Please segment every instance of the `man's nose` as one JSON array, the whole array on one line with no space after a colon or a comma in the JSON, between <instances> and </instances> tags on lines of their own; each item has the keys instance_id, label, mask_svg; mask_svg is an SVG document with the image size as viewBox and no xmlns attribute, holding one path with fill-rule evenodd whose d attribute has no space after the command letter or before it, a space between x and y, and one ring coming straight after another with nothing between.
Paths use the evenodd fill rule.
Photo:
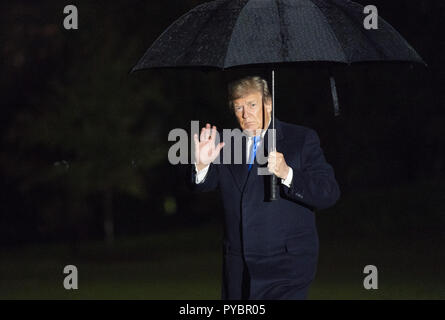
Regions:
<instances>
[{"instance_id":1,"label":"man's nose","mask_svg":"<svg viewBox=\"0 0 445 320\"><path fill-rule=\"evenodd\" d=\"M250 116L250 111L249 113L248 108L243 108L243 118L246 119Z\"/></svg>"}]
</instances>

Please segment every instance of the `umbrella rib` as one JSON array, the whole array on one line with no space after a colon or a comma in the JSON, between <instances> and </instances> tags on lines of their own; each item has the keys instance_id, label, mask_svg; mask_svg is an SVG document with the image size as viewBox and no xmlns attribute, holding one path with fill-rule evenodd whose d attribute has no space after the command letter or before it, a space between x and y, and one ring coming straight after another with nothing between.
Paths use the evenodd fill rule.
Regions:
<instances>
[{"instance_id":1,"label":"umbrella rib","mask_svg":"<svg viewBox=\"0 0 445 320\"><path fill-rule=\"evenodd\" d=\"M236 28L242 11L245 7L248 4L249 0L246 0L244 4L240 9L238 14L233 24L231 33L229 41L227 41L227 45L225 49L225 53L223 61L222 69L224 70L226 65L228 52L230 45L232 41L232 37L233 33Z\"/></svg>"},{"instance_id":2,"label":"umbrella rib","mask_svg":"<svg viewBox=\"0 0 445 320\"><path fill-rule=\"evenodd\" d=\"M231 0L227 0L225 1L221 1L221 2L217 8L215 8L211 14L209 14L207 19L203 25L203 26L207 26L209 23L213 21L214 20L210 18L212 18L218 13L218 9L222 7L224 5L229 5ZM191 42L189 46L189 48L193 46L195 43L197 39L200 34L197 32L194 38ZM190 52L186 52L181 58L181 59L189 56L190 54ZM225 65L221 66L224 67L224 66Z\"/></svg>"},{"instance_id":3,"label":"umbrella rib","mask_svg":"<svg viewBox=\"0 0 445 320\"><path fill-rule=\"evenodd\" d=\"M382 60L386 60L386 55L382 51L376 42L371 38L369 36L364 30L364 28L358 28L360 33L364 36L365 36L369 43L372 43L372 46L380 56ZM324 0L327 2L333 7L334 7L352 21L356 22L356 19L348 13L348 12L338 5L333 1L329 0ZM333 33L336 37L338 42L338 39L334 30L330 23L328 21L326 17L323 13L318 4L317 4L315 0L313 3L315 4L322 14L323 16L326 20ZM351 58L347 58L345 61L349 64L353 63L354 62ZM344 52L346 59L346 53L341 42L339 42ZM384 21L383 19L379 17L379 20L383 20ZM360 22L359 26L361 24L361 20ZM356 24L352 24L350 25L354 25Z\"/></svg>"},{"instance_id":4,"label":"umbrella rib","mask_svg":"<svg viewBox=\"0 0 445 320\"><path fill-rule=\"evenodd\" d=\"M373 44L373 46L379 54L384 61L386 56L382 51L378 45L369 35L365 30L364 28L358 28L361 33L362 34L366 37L369 42ZM329 2L346 16L353 21L355 21L354 17L352 16L345 10L336 4L331 1L329 1ZM381 20L383 19L379 17L378 19ZM360 23L361 25L361 20Z\"/></svg>"},{"instance_id":5,"label":"umbrella rib","mask_svg":"<svg viewBox=\"0 0 445 320\"><path fill-rule=\"evenodd\" d=\"M278 14L278 18L280 26L281 47L281 53L282 59L283 61L287 61L289 56L289 50L288 48L286 39L288 39L289 35L287 28L285 27L284 20L283 10L279 0L275 0L274 2L275 2L277 9ZM282 19L283 16L283 21Z\"/></svg>"},{"instance_id":6,"label":"umbrella rib","mask_svg":"<svg viewBox=\"0 0 445 320\"><path fill-rule=\"evenodd\" d=\"M345 48L344 48L342 43L339 40L336 33L323 12L315 1L311 1L319 12L321 16L322 16L326 23L329 27L332 32L332 33L340 47L343 53L344 59L345 62L349 64L351 63L347 57Z\"/></svg>"}]
</instances>

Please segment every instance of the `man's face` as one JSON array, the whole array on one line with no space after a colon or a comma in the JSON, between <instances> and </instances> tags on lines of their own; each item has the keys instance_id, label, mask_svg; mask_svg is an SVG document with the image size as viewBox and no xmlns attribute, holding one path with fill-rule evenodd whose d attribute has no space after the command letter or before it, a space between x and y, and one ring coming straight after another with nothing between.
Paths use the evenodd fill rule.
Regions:
<instances>
[{"instance_id":1,"label":"man's face","mask_svg":"<svg viewBox=\"0 0 445 320\"><path fill-rule=\"evenodd\" d=\"M243 131L246 130L248 134L255 134L254 130L263 128L262 93L257 91L253 91L240 98L233 101L234 112L240 127ZM271 114L271 104L265 101L265 123L268 124Z\"/></svg>"}]
</instances>

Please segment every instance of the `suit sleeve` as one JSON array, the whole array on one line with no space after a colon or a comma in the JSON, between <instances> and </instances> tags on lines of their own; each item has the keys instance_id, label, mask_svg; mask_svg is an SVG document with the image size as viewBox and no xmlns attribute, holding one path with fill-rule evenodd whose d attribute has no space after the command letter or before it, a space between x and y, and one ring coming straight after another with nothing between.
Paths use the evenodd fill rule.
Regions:
<instances>
[{"instance_id":1,"label":"suit sleeve","mask_svg":"<svg viewBox=\"0 0 445 320\"><path fill-rule=\"evenodd\" d=\"M218 170L217 165L211 163L209 167L208 171L203 181L197 184L196 181L196 170L194 164L189 165L187 172L187 184L190 189L194 192L207 192L215 190L218 186Z\"/></svg>"},{"instance_id":2,"label":"suit sleeve","mask_svg":"<svg viewBox=\"0 0 445 320\"><path fill-rule=\"evenodd\" d=\"M340 196L340 190L337 182L335 178L334 171L331 165L327 163L320 145L320 141L318 135L315 130L310 129L306 135L303 147L301 160L302 162L301 169L292 167L293 173L292 181L290 187L282 185L285 196L297 202L305 204L316 209L324 209L330 207L336 203Z\"/></svg>"}]
</instances>

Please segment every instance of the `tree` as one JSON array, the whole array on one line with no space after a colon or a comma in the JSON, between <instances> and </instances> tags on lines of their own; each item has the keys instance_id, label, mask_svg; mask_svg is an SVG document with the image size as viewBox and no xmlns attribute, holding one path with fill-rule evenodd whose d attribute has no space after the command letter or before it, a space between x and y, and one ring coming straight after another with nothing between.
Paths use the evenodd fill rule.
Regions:
<instances>
[{"instance_id":1,"label":"tree","mask_svg":"<svg viewBox=\"0 0 445 320\"><path fill-rule=\"evenodd\" d=\"M111 243L114 237L113 216L113 196L118 192L144 197L147 191L144 180L144 173L161 161L166 153L167 144L158 143L161 139L161 123L156 111L165 107L166 101L162 95L160 84L153 79L146 79L142 81L136 77L130 77L128 72L140 52L135 38L129 38L119 33L118 26L113 25L111 16L105 16L104 29L91 33L87 31L71 36L71 41L65 43L65 75L62 79L54 78L51 83L52 93L45 101L40 101L33 110L25 110L19 113L9 131L7 140L17 142L21 153L31 153L38 150L41 162L36 169L36 162L34 158L25 159L26 179L22 181L22 190L29 190L47 183L63 183L67 192L69 222L77 221L80 227L84 220L78 218L89 214L85 201L90 195L101 194L103 199L103 218L104 232L107 242Z\"/></svg>"}]
</instances>

